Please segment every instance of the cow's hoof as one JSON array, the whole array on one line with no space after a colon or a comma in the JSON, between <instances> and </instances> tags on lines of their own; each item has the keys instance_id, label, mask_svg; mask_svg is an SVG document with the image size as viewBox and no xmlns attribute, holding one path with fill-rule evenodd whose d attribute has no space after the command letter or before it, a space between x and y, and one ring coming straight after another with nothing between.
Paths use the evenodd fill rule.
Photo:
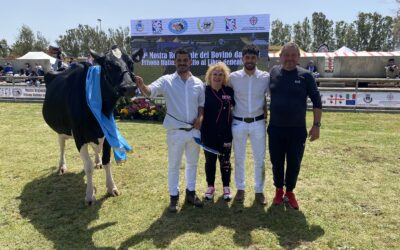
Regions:
<instances>
[{"instance_id":1,"label":"cow's hoof","mask_svg":"<svg viewBox=\"0 0 400 250\"><path fill-rule=\"evenodd\" d=\"M95 164L94 168L97 169L102 169L102 164L100 163L96 164Z\"/></svg>"},{"instance_id":2,"label":"cow's hoof","mask_svg":"<svg viewBox=\"0 0 400 250\"><path fill-rule=\"evenodd\" d=\"M65 165L61 166L60 166L58 170L58 174L61 175L65 174L67 171L67 169Z\"/></svg>"},{"instance_id":3,"label":"cow's hoof","mask_svg":"<svg viewBox=\"0 0 400 250\"><path fill-rule=\"evenodd\" d=\"M95 204L96 200L96 199L94 196L90 199L85 199L85 202L87 206L91 206Z\"/></svg>"},{"instance_id":4,"label":"cow's hoof","mask_svg":"<svg viewBox=\"0 0 400 250\"><path fill-rule=\"evenodd\" d=\"M86 205L89 206L91 206L95 204L95 200L91 201L86 201Z\"/></svg>"},{"instance_id":5,"label":"cow's hoof","mask_svg":"<svg viewBox=\"0 0 400 250\"><path fill-rule=\"evenodd\" d=\"M116 188L113 189L108 191L109 195L113 196L116 197L114 196L119 196L121 194L119 190Z\"/></svg>"}]
</instances>

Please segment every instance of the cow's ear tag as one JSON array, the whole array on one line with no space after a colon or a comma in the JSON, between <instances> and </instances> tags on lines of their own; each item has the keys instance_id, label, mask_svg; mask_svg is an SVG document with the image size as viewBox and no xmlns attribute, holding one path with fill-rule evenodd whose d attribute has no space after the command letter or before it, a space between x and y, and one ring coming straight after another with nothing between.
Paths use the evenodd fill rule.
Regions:
<instances>
[{"instance_id":1,"label":"cow's ear tag","mask_svg":"<svg viewBox=\"0 0 400 250\"><path fill-rule=\"evenodd\" d=\"M95 51L91 49L89 50L91 55L94 59L94 61L100 64L100 65L104 62L105 56L101 54L99 54Z\"/></svg>"}]
</instances>

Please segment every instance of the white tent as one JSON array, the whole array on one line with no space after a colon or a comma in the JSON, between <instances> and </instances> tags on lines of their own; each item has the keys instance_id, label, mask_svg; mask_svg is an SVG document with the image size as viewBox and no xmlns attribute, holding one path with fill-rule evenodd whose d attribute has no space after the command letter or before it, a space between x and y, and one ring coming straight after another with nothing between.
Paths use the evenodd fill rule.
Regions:
<instances>
[{"instance_id":1,"label":"white tent","mask_svg":"<svg viewBox=\"0 0 400 250\"><path fill-rule=\"evenodd\" d=\"M349 48L345 46L343 46L334 52L339 53L349 53L354 51Z\"/></svg>"},{"instance_id":2,"label":"white tent","mask_svg":"<svg viewBox=\"0 0 400 250\"><path fill-rule=\"evenodd\" d=\"M29 52L24 55L24 56L17 58L18 59L22 60L31 59L35 60L36 59L49 59L51 65L55 63L56 62L56 58L52 57L47 54L43 52Z\"/></svg>"}]
</instances>

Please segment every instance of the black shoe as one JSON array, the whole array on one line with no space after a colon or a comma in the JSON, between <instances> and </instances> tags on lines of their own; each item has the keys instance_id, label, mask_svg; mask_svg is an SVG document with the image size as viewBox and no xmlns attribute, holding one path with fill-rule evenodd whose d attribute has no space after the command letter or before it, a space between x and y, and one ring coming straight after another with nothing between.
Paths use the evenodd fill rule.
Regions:
<instances>
[{"instance_id":1,"label":"black shoe","mask_svg":"<svg viewBox=\"0 0 400 250\"><path fill-rule=\"evenodd\" d=\"M170 213L177 213L179 209L178 203L179 199L179 194L175 196L170 195L170 204L168 209Z\"/></svg>"},{"instance_id":2,"label":"black shoe","mask_svg":"<svg viewBox=\"0 0 400 250\"><path fill-rule=\"evenodd\" d=\"M201 200L197 196L195 191L189 191L187 188L186 190L186 202L199 208L203 207L203 204Z\"/></svg>"}]
</instances>

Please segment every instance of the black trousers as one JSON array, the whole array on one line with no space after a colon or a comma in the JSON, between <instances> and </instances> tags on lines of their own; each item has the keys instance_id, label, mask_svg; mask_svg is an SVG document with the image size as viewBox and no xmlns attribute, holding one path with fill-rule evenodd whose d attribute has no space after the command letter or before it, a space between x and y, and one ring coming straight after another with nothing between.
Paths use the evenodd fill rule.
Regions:
<instances>
[{"instance_id":1,"label":"black trousers","mask_svg":"<svg viewBox=\"0 0 400 250\"><path fill-rule=\"evenodd\" d=\"M214 186L215 181L216 169L216 164L217 158L218 158L220 165L220 169L222 180L223 186L229 186L230 182L231 170L231 165L230 158L232 145L228 146L224 146L222 150L221 155L217 156L216 154L211 153L207 151L204 151L205 157L205 168L207 184L210 186Z\"/></svg>"},{"instance_id":2,"label":"black trousers","mask_svg":"<svg viewBox=\"0 0 400 250\"><path fill-rule=\"evenodd\" d=\"M274 184L276 188L282 188L286 185L286 191L292 192L296 186L297 180L300 170L301 162L303 157L307 135L307 131L305 127L278 127L269 125L267 130L268 134L269 148L270 159L272 164L272 168ZM286 174L285 171L285 158L286 160Z\"/></svg>"}]
</instances>

